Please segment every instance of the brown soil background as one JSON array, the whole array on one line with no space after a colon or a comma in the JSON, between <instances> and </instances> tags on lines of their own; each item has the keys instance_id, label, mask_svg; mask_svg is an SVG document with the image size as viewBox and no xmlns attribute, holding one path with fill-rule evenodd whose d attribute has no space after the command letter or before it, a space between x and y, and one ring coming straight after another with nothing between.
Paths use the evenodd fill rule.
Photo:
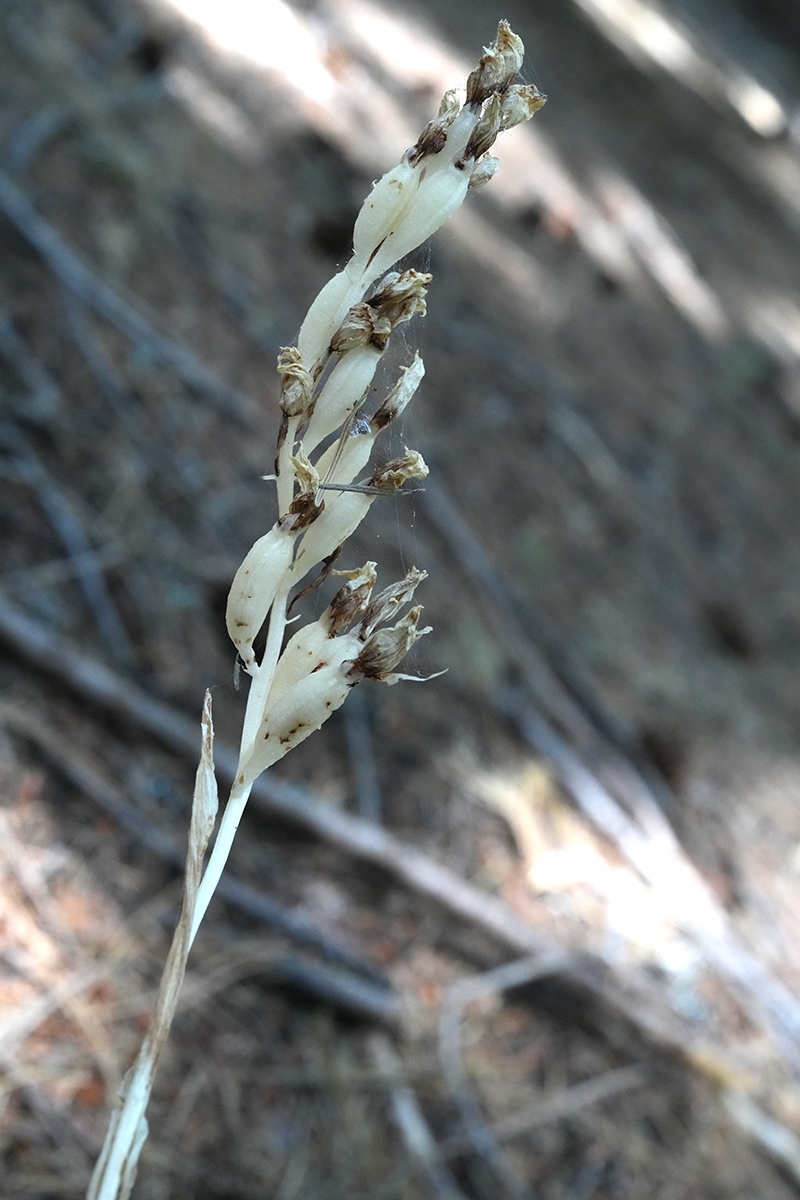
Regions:
<instances>
[{"instance_id":1,"label":"brown soil background","mask_svg":"<svg viewBox=\"0 0 800 1200\"><path fill-rule=\"evenodd\" d=\"M514 908L557 942L595 952L622 981L636 974L707 1049L689 1062L646 1026L577 988L538 986L470 1007L462 1028L466 1065L490 1124L621 1066L640 1065L640 1086L538 1122L505 1144L505 1176L469 1144L437 1059L437 1012L448 985L509 957L497 944L373 868L260 813L246 816L230 869L369 961L405 998L397 1061L465 1196L775 1198L795 1195L799 1178L745 1136L722 1102L732 1086L759 1101L790 1137L800 1135L800 1090L777 1052L613 846L593 831L501 710L519 680L518 633L537 645L591 721L654 781L681 842L751 951L790 989L800 988L800 256L800 67L793 6L676 2L664 9L677 43L632 5L427 3L396 16L372 3L297 3L295 34L241 57L166 6L106 2L4 3L0 7L0 166L89 268L249 402L199 387L77 300L12 222L0 215L0 588L53 635L198 720L204 688L212 688L218 737L233 742L242 708L222 616L228 584L243 554L271 521L268 473L277 425L275 353L293 339L311 299L346 257L353 220L372 180L395 161L506 16L527 44L526 75L551 97L528 131L499 145L504 170L411 264L434 272L427 318L404 327L379 386L418 348L427 378L393 445L418 447L490 559L517 616L514 633L475 585L426 496L378 504L347 550L348 567L376 557L384 584L414 563L430 571L420 596L434 632L415 653L415 672L449 671L426 686L370 687L276 770L326 803L380 822ZM0 925L0 1193L16 1199L82 1196L120 1078L133 1057L154 997L180 890L178 875L98 809L42 748L48 731L122 792L152 826L184 838L194 767L2 645ZM314 962L311 952L216 901L191 962L185 998L156 1085L136 1199L425 1197L438 1192L402 1139L390 1102L394 1080L374 1055L374 1028L286 980L280 962ZM778 100L787 121L768 129L772 108L741 79L745 70ZM41 736L21 736L13 712L35 723Z\"/></svg>"}]
</instances>

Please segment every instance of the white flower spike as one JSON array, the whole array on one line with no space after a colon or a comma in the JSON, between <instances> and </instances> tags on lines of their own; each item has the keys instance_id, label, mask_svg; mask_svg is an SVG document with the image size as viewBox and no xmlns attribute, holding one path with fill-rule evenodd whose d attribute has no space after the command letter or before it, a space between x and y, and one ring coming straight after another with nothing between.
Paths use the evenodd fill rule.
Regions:
<instances>
[{"instance_id":1,"label":"white flower spike","mask_svg":"<svg viewBox=\"0 0 800 1200\"><path fill-rule=\"evenodd\" d=\"M546 101L535 87L514 83L525 53L521 41L502 20L495 38L466 82L466 103L448 90L437 113L402 159L374 185L355 223L353 257L314 300L294 346L282 349L278 361L281 419L275 456L278 514L272 528L255 542L236 573L227 602L226 625L240 661L251 678L235 780L204 872L200 875L213 805L201 805L197 797L215 797L209 706L195 806L206 825L191 841L184 911L163 978L160 1005L126 1089L124 1105L113 1118L86 1200L128 1200L147 1129L145 1115L159 1049L166 1039L189 950L222 873L253 784L260 774L321 726L361 681L370 680L390 685L412 677L396 670L412 646L431 629L419 627L420 605L399 616L426 574L416 569L372 598L377 569L371 561L355 571L334 572L346 579L321 617L295 632L283 649L291 591L296 600L328 578L335 558L376 501L429 474L422 456L411 450L381 466L369 461L382 431L404 412L425 375L422 360L416 355L387 395L373 407L369 401L377 366L396 326L425 314L430 275L392 268L429 237L458 209L468 191L488 183L501 164L488 153L500 133L531 117ZM266 629L264 651L256 651L256 638ZM322 563L323 569L312 583L305 578Z\"/></svg>"}]
</instances>

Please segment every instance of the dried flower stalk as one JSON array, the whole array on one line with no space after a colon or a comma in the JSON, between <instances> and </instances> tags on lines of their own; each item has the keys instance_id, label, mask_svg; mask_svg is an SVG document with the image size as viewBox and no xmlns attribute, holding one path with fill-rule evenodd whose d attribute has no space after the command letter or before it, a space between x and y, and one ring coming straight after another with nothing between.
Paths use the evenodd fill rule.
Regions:
<instances>
[{"instance_id":1,"label":"dried flower stalk","mask_svg":"<svg viewBox=\"0 0 800 1200\"><path fill-rule=\"evenodd\" d=\"M133 1185L138 1157L148 1131L144 1116L159 1053L168 1033L189 950L221 876L255 778L321 726L363 678L391 684L411 677L396 670L414 643L431 630L419 627L420 605L396 620L426 573L415 569L372 599L376 564L334 573L345 580L322 616L284 642L289 595L317 567L325 574L377 497L395 494L411 480L423 480L429 471L420 454L411 450L381 466L369 466L375 440L404 411L420 384L425 367L417 354L371 416L363 411L377 367L395 327L425 313L430 274L391 270L396 262L418 247L455 213L469 190L486 184L500 165L488 152L499 133L530 118L546 100L534 86L513 83L522 65L524 46L503 20L494 41L467 80L465 104L452 90L402 161L374 185L355 223L352 259L320 292L302 325L296 346L282 349L279 359L281 421L275 459L278 517L272 528L255 542L235 576L228 599L225 622L242 667L251 677L237 772L202 880L198 882L203 855L214 821L208 799L213 779L210 703L204 711L204 745L195 796L184 905L153 1019L137 1062L129 1073L88 1193L88 1200L125 1200ZM259 660L254 642L266 624L266 644Z\"/></svg>"}]
</instances>

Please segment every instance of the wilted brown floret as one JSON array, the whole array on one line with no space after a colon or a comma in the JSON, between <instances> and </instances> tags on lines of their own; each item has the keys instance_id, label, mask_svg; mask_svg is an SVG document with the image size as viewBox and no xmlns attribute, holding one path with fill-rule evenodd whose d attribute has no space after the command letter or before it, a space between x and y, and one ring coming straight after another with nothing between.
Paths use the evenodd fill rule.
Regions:
<instances>
[{"instance_id":1,"label":"wilted brown floret","mask_svg":"<svg viewBox=\"0 0 800 1200\"><path fill-rule=\"evenodd\" d=\"M313 389L313 380L304 366L302 356L296 347L283 347L278 358L277 369L282 378L280 405L286 417L300 416L308 412L311 406Z\"/></svg>"},{"instance_id":2,"label":"wilted brown floret","mask_svg":"<svg viewBox=\"0 0 800 1200\"><path fill-rule=\"evenodd\" d=\"M347 674L354 682L366 678L381 682L397 682L393 675L394 669L402 660L416 641L430 629L418 630L417 625L423 606L416 606L394 627L376 631L366 642L363 649L353 663Z\"/></svg>"},{"instance_id":3,"label":"wilted brown floret","mask_svg":"<svg viewBox=\"0 0 800 1200\"><path fill-rule=\"evenodd\" d=\"M437 116L423 130L416 144L408 152L406 157L411 166L415 166L425 158L438 153L444 148L447 140L447 132L459 111L460 107L457 93L453 90L448 90L443 98Z\"/></svg>"},{"instance_id":4,"label":"wilted brown floret","mask_svg":"<svg viewBox=\"0 0 800 1200\"><path fill-rule=\"evenodd\" d=\"M392 330L391 324L383 315L376 312L370 303L362 302L350 307L340 327L331 340L330 348L332 352L341 355L371 344L382 351L387 343Z\"/></svg>"},{"instance_id":5,"label":"wilted brown floret","mask_svg":"<svg viewBox=\"0 0 800 1200\"><path fill-rule=\"evenodd\" d=\"M524 49L521 39L513 33L507 21L503 20L499 24L496 38L479 61L478 65L468 78L466 99L468 104L479 105L495 93L504 92L512 82L522 65Z\"/></svg>"},{"instance_id":6,"label":"wilted brown floret","mask_svg":"<svg viewBox=\"0 0 800 1200\"><path fill-rule=\"evenodd\" d=\"M416 315L424 316L426 312L425 296L433 278L431 274L410 269L401 273L393 272L384 277L380 290L373 295L368 302L369 306L379 317L389 321L392 328L411 319Z\"/></svg>"},{"instance_id":7,"label":"wilted brown floret","mask_svg":"<svg viewBox=\"0 0 800 1200\"><path fill-rule=\"evenodd\" d=\"M421 455L415 451L409 451L406 447L406 453L401 457L391 460L373 474L367 486L372 489L385 491L389 492L400 487L410 478L423 479L427 477L429 470Z\"/></svg>"},{"instance_id":8,"label":"wilted brown floret","mask_svg":"<svg viewBox=\"0 0 800 1200\"><path fill-rule=\"evenodd\" d=\"M345 583L334 596L328 610L330 622L329 637L337 636L349 627L367 612L373 586L376 578L375 563L369 561L365 567Z\"/></svg>"},{"instance_id":9,"label":"wilted brown floret","mask_svg":"<svg viewBox=\"0 0 800 1200\"><path fill-rule=\"evenodd\" d=\"M378 626L392 619L405 604L411 601L416 587L427 577L427 573L414 567L407 574L405 578L382 590L370 603L364 614L360 635L364 639L368 638Z\"/></svg>"}]
</instances>

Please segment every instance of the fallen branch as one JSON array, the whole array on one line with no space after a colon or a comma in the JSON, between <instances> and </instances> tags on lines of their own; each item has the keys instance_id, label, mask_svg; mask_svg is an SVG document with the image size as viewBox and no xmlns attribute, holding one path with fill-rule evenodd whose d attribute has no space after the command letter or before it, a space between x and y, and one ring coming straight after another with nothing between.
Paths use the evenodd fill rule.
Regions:
<instances>
[{"instance_id":1,"label":"fallen branch","mask_svg":"<svg viewBox=\"0 0 800 1200\"><path fill-rule=\"evenodd\" d=\"M663 811L663 788L653 784L612 737L608 719L591 700L576 694L551 666L545 653L530 640L518 619L512 599L482 543L438 480L427 480L423 509L445 540L484 601L486 620L521 684L494 702L534 751L551 765L560 784L595 828L615 845L636 872L661 896L676 926L694 940L757 1026L770 1031L795 1076L800 1076L800 1001L770 973L732 927L727 914L684 851Z\"/></svg>"},{"instance_id":2,"label":"fallen branch","mask_svg":"<svg viewBox=\"0 0 800 1200\"><path fill-rule=\"evenodd\" d=\"M559 946L525 921L505 902L478 889L420 851L373 824L312 800L302 789L267 775L260 778L252 794L260 810L300 827L349 854L377 866L416 893L431 900L490 937L514 955L549 956L559 954ZM56 679L88 702L128 720L193 763L197 760L199 736L193 722L73 647L0 595L0 638L28 662ZM670 1051L715 1081L739 1078L740 1072L723 1048L705 1041L700 1030L666 1007L655 987L642 987L632 979L618 980L600 959L587 954L571 957L562 977L593 994L632 1023L648 1041ZM223 776L235 770L235 751L217 744L215 755L217 768ZM773 1157L770 1140L756 1136L734 1104L729 1110L733 1119ZM789 1155L778 1159L800 1180L800 1168L796 1174Z\"/></svg>"},{"instance_id":3,"label":"fallen branch","mask_svg":"<svg viewBox=\"0 0 800 1200\"><path fill-rule=\"evenodd\" d=\"M292 967L287 959L281 961L283 974L305 989L340 1006L345 1006L352 1014L391 1023L397 1017L399 1001L386 980L369 964L300 916L288 910L272 898L242 882L225 875L218 889L223 898L242 911L287 935L296 942L317 949L325 958L361 978L356 979L307 964ZM140 812L63 738L31 714L7 703L0 702L0 722L13 732L34 743L65 777L117 823L134 834L140 842L164 861L182 870L186 856L178 840Z\"/></svg>"},{"instance_id":4,"label":"fallen branch","mask_svg":"<svg viewBox=\"0 0 800 1200\"><path fill-rule=\"evenodd\" d=\"M403 1065L389 1038L382 1033L374 1033L370 1039L369 1048L372 1060L388 1085L393 1119L409 1156L414 1160L425 1177L433 1194L441 1200L464 1200L424 1115L415 1091L403 1077Z\"/></svg>"},{"instance_id":5,"label":"fallen branch","mask_svg":"<svg viewBox=\"0 0 800 1200\"><path fill-rule=\"evenodd\" d=\"M559 952L558 944L523 919L505 901L474 886L421 851L374 824L315 801L302 789L268 774L257 782L252 795L259 809L311 833L352 856L374 864L414 892L438 904L475 929L481 930L513 955L547 955ZM107 713L122 716L189 761L197 761L199 736L194 722L73 647L0 595L0 638L31 663ZM606 965L596 957L585 955L571 959L570 978L622 1012L651 1040L682 1055L689 1053L698 1033L686 1021L666 1009L649 988L644 996L630 980L623 986L616 983ZM230 777L236 769L236 751L217 742L214 755L219 774Z\"/></svg>"},{"instance_id":6,"label":"fallen branch","mask_svg":"<svg viewBox=\"0 0 800 1200\"><path fill-rule=\"evenodd\" d=\"M64 548L107 651L118 664L131 664L135 659L133 644L107 586L102 570L93 554L93 549L73 504L61 486L51 477L24 436L12 426L0 422L0 447L12 453L12 466L19 478L32 489L47 520Z\"/></svg>"},{"instance_id":7,"label":"fallen branch","mask_svg":"<svg viewBox=\"0 0 800 1200\"><path fill-rule=\"evenodd\" d=\"M478 1099L468 1079L461 1051L461 1033L464 1010L475 1001L538 980L548 975L568 973L572 965L572 958L564 953L518 960L451 985L445 992L440 1011L439 1032L439 1055L443 1074L459 1113L466 1138L472 1151L488 1171L492 1184L487 1180L486 1190L495 1193L497 1188L517 1200L524 1200L532 1194L513 1170L495 1134L484 1116Z\"/></svg>"},{"instance_id":8,"label":"fallen branch","mask_svg":"<svg viewBox=\"0 0 800 1200\"><path fill-rule=\"evenodd\" d=\"M84 303L110 322L132 341L145 347L154 360L171 367L185 383L225 404L226 410L248 423L259 415L258 407L250 397L225 383L190 351L158 331L134 306L92 273L49 223L42 218L24 194L4 171L0 171L0 210L17 230L42 257L60 282Z\"/></svg>"}]
</instances>

